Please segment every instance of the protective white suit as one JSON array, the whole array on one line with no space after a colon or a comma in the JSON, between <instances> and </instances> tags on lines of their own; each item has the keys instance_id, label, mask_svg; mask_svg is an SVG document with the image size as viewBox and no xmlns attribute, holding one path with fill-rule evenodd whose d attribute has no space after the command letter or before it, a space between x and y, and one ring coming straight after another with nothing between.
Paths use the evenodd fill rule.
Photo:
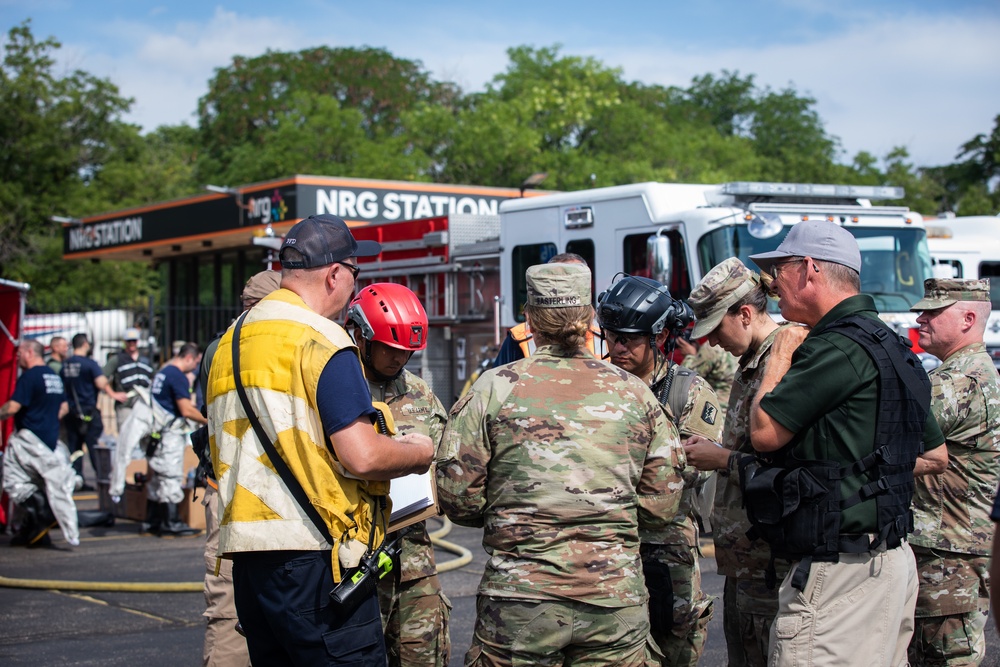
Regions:
<instances>
[{"instance_id":1,"label":"protective white suit","mask_svg":"<svg viewBox=\"0 0 1000 667\"><path fill-rule=\"evenodd\" d=\"M148 388L136 387L135 391L140 396L131 409L131 413L122 425L113 459L109 492L116 503L124 492L126 468L131 459L131 454L137 445L145 448L146 438L159 434L159 442L145 451L149 468L152 473L146 483L147 499L157 503L179 504L184 500L184 472L183 467L184 449L188 443L190 429L186 419L174 416L152 399Z\"/></svg>"},{"instance_id":2,"label":"protective white suit","mask_svg":"<svg viewBox=\"0 0 1000 667\"><path fill-rule=\"evenodd\" d=\"M69 454L65 444L60 442L55 450L51 449L30 430L20 429L10 437L4 458L2 486L14 503L22 505L36 492L43 492L66 541L73 546L79 545L79 534L77 510L73 498L76 476L69 459Z\"/></svg>"}]
</instances>

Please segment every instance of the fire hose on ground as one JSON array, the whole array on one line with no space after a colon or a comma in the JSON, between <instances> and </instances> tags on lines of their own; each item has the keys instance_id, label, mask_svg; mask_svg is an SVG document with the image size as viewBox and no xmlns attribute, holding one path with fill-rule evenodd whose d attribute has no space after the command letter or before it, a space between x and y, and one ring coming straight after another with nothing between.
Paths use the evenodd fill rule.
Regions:
<instances>
[{"instance_id":1,"label":"fire hose on ground","mask_svg":"<svg viewBox=\"0 0 1000 667\"><path fill-rule=\"evenodd\" d=\"M13 588L67 591L152 593L173 593L202 592L205 582L99 582L10 578L0 575L0 587ZM431 542L437 548L457 555L459 557L437 564L437 572L442 573L461 568L472 561L472 553L464 547L442 539L451 532L453 525L447 517L441 516L442 527L430 533Z\"/></svg>"}]
</instances>

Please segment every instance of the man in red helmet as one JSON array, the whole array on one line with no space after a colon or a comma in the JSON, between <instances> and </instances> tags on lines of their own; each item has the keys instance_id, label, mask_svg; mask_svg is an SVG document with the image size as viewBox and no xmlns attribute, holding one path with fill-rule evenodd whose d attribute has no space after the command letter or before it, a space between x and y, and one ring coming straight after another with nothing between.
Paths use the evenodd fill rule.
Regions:
<instances>
[{"instance_id":1,"label":"man in red helmet","mask_svg":"<svg viewBox=\"0 0 1000 667\"><path fill-rule=\"evenodd\" d=\"M439 451L447 413L426 382L404 368L413 353L426 348L428 320L425 310L415 294L403 285L391 283L375 283L361 289L348 308L348 325L353 325L353 334L361 353L364 371L374 401L380 401L388 405L399 434L416 432L430 436ZM443 592L437 575L433 548L424 522L420 522L402 537L399 562L390 575L380 580L379 597L390 667L448 667L450 653L448 626L450 604Z\"/></svg>"}]
</instances>

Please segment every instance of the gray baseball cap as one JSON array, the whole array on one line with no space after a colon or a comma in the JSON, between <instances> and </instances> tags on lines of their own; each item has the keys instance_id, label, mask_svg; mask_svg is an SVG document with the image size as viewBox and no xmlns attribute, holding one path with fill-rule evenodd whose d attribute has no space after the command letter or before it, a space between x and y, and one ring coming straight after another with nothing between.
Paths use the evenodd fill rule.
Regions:
<instances>
[{"instance_id":1,"label":"gray baseball cap","mask_svg":"<svg viewBox=\"0 0 1000 667\"><path fill-rule=\"evenodd\" d=\"M861 268L861 256L857 241L854 236L840 225L826 220L806 220L794 225L775 251L751 255L750 259L763 271L767 271L774 263L787 258L808 256L815 260L832 262L849 267L860 274Z\"/></svg>"}]
</instances>

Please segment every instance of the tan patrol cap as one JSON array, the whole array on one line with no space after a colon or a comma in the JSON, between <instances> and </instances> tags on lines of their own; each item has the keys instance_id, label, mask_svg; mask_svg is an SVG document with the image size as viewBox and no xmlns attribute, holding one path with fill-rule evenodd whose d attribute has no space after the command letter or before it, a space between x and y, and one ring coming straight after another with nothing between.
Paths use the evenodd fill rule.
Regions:
<instances>
[{"instance_id":1,"label":"tan patrol cap","mask_svg":"<svg viewBox=\"0 0 1000 667\"><path fill-rule=\"evenodd\" d=\"M990 279L949 279L931 278L924 281L925 292L924 297L910 308L911 311L935 310L949 306L959 301L975 301L990 302Z\"/></svg>"},{"instance_id":2,"label":"tan patrol cap","mask_svg":"<svg viewBox=\"0 0 1000 667\"><path fill-rule=\"evenodd\" d=\"M576 263L553 263L531 266L526 270L527 292L527 305L539 308L560 308L592 305L591 272L587 266Z\"/></svg>"},{"instance_id":3,"label":"tan patrol cap","mask_svg":"<svg viewBox=\"0 0 1000 667\"><path fill-rule=\"evenodd\" d=\"M729 308L761 284L759 275L744 265L740 259L733 257L722 262L711 269L695 287L687 300L697 319L691 334L693 338L701 338L712 332L718 327Z\"/></svg>"},{"instance_id":4,"label":"tan patrol cap","mask_svg":"<svg viewBox=\"0 0 1000 667\"><path fill-rule=\"evenodd\" d=\"M264 270L250 277L247 281L241 296L241 299L245 301L262 299L280 287L281 273L277 271L269 270Z\"/></svg>"}]
</instances>

